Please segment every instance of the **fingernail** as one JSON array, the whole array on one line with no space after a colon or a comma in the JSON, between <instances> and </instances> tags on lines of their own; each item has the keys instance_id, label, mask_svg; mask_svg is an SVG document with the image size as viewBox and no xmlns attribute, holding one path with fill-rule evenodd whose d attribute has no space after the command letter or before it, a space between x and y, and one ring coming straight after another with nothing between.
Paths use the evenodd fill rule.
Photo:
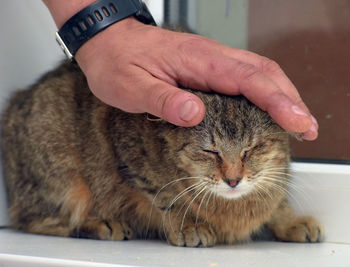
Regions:
<instances>
[{"instance_id":1,"label":"fingernail","mask_svg":"<svg viewBox=\"0 0 350 267\"><path fill-rule=\"evenodd\" d=\"M309 116L307 113L297 106L295 105L294 104L291 108L294 114L295 113L296 115L305 116Z\"/></svg>"},{"instance_id":2,"label":"fingernail","mask_svg":"<svg viewBox=\"0 0 350 267\"><path fill-rule=\"evenodd\" d=\"M308 140L315 140L317 138L318 134L318 124L316 119L311 115L312 124L310 128L307 132L303 134L303 139Z\"/></svg>"},{"instance_id":3,"label":"fingernail","mask_svg":"<svg viewBox=\"0 0 350 267\"><path fill-rule=\"evenodd\" d=\"M192 100L187 100L182 106L180 109L179 115L182 120L186 121L190 121L198 114L199 108L196 102Z\"/></svg>"},{"instance_id":4,"label":"fingernail","mask_svg":"<svg viewBox=\"0 0 350 267\"><path fill-rule=\"evenodd\" d=\"M317 132L317 128L316 124L313 123L311 127L310 126L310 131L315 132Z\"/></svg>"},{"instance_id":5,"label":"fingernail","mask_svg":"<svg viewBox=\"0 0 350 267\"><path fill-rule=\"evenodd\" d=\"M310 127L310 131L314 132L318 132L318 129L319 127L316 119L311 115L312 122L312 126Z\"/></svg>"},{"instance_id":6,"label":"fingernail","mask_svg":"<svg viewBox=\"0 0 350 267\"><path fill-rule=\"evenodd\" d=\"M315 125L316 129L318 128L318 123L314 116L311 115L311 117L313 125Z\"/></svg>"}]
</instances>

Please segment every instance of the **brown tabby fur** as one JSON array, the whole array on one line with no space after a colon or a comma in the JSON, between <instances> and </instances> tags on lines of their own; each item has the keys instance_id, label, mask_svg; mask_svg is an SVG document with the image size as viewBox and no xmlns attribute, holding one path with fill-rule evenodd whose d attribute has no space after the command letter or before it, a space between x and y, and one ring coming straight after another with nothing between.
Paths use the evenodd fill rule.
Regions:
<instances>
[{"instance_id":1,"label":"brown tabby fur","mask_svg":"<svg viewBox=\"0 0 350 267\"><path fill-rule=\"evenodd\" d=\"M43 77L38 83L27 90L18 92L11 98L2 118L2 142L4 171L8 189L11 222L15 228L32 233L117 240L136 238L163 238L176 246L211 246L218 243L228 244L247 239L265 224L280 241L315 242L322 240L322 232L319 223L314 218L297 216L285 200L289 182L288 165L290 160L288 135L262 111L242 97L233 97L195 92L204 102L207 108L205 119L200 125L191 128L177 127L166 122L149 120L145 114L130 114L106 105L91 94L84 76L77 66L66 63ZM244 189L249 183L250 189Z\"/></svg>"}]
</instances>

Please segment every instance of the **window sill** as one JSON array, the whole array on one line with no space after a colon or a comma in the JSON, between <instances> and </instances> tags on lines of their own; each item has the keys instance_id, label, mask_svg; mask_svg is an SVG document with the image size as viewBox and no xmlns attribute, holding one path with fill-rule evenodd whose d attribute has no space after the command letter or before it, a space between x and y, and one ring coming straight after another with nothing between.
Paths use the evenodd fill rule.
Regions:
<instances>
[{"instance_id":1,"label":"window sill","mask_svg":"<svg viewBox=\"0 0 350 267\"><path fill-rule=\"evenodd\" d=\"M345 266L348 262L350 251L350 229L348 225L350 218L350 210L346 205L350 200L350 165L292 163L293 180L297 188L292 193L291 201L299 213L312 215L319 219L325 227L326 239L325 243L311 244L302 244L275 242L254 242L229 246L218 246L211 248L182 248L170 246L164 242L139 240L120 242L100 241L24 234L4 229L0 230L0 266L12 267L19 266L24 267L57 266L80 266L84 267L105 266L220 266L275 266L293 267L298 266Z\"/></svg>"},{"instance_id":2,"label":"window sill","mask_svg":"<svg viewBox=\"0 0 350 267\"><path fill-rule=\"evenodd\" d=\"M227 246L218 246L211 248L188 248L174 247L159 241L129 241L113 242L54 237L23 234L6 230L0 230L0 252L0 265L8 267L37 267L46 266L50 267L73 266L89 267L128 266L230 266L276 266L292 267L299 266L343 266L348 262L350 251L350 244L319 243L313 244L303 244L272 242L256 242Z\"/></svg>"}]
</instances>

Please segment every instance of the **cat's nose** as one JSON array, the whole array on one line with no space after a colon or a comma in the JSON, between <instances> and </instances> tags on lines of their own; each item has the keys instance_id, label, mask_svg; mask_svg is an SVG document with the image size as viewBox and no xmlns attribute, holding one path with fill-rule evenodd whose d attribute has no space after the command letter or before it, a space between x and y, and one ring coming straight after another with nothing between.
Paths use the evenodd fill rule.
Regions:
<instances>
[{"instance_id":1,"label":"cat's nose","mask_svg":"<svg viewBox=\"0 0 350 267\"><path fill-rule=\"evenodd\" d=\"M239 183L242 179L241 177L238 177L234 178L225 178L224 180L231 188L235 188Z\"/></svg>"}]
</instances>

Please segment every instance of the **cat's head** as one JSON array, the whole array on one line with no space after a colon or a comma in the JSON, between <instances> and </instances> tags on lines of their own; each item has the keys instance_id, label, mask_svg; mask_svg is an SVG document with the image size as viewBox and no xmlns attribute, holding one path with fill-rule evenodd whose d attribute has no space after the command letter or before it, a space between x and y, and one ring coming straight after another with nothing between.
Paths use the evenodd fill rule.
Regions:
<instances>
[{"instance_id":1,"label":"cat's head","mask_svg":"<svg viewBox=\"0 0 350 267\"><path fill-rule=\"evenodd\" d=\"M258 190L265 190L270 186L281 187L281 183L286 177L289 161L289 141L288 134L282 129L264 112L242 97L221 96L214 94L195 93L202 99L206 106L206 115L204 119L198 126L190 128L179 127L173 130L172 136L169 140L172 147L176 153L176 166L187 174L185 182L198 185L198 188L204 187L218 196L228 199L234 199Z\"/></svg>"}]
</instances>

